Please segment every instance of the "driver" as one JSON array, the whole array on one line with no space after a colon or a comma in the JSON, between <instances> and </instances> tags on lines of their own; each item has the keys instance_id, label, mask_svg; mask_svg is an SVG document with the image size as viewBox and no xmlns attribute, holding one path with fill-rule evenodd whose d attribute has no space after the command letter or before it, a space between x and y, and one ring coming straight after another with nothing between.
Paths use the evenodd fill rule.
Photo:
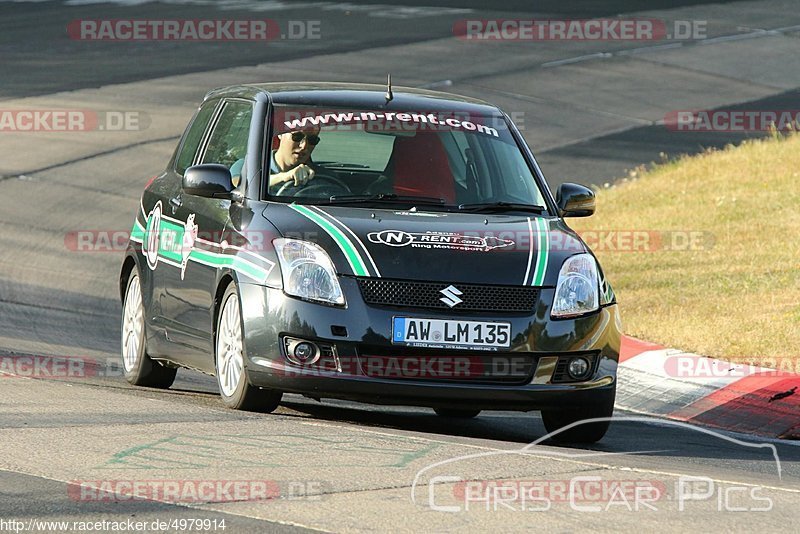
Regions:
<instances>
[{"instance_id":1,"label":"driver","mask_svg":"<svg viewBox=\"0 0 800 534\"><path fill-rule=\"evenodd\" d=\"M282 186L285 182L293 182L295 186L301 186L313 179L316 173L314 164L310 160L311 153L320 141L318 126L285 133L279 135L280 144L277 150L273 151L270 161L270 170L269 185L271 189Z\"/></svg>"}]
</instances>

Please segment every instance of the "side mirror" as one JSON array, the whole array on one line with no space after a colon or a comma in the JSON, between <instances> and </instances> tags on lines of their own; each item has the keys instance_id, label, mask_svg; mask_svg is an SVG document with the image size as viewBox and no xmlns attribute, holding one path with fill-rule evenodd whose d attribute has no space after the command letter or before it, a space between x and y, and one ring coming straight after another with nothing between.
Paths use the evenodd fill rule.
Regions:
<instances>
[{"instance_id":1,"label":"side mirror","mask_svg":"<svg viewBox=\"0 0 800 534\"><path fill-rule=\"evenodd\" d=\"M231 199L234 188L230 171L226 166L218 164L203 164L190 167L184 173L182 184L183 191L190 194L208 198L214 198Z\"/></svg>"},{"instance_id":2,"label":"side mirror","mask_svg":"<svg viewBox=\"0 0 800 534\"><path fill-rule=\"evenodd\" d=\"M556 197L556 201L562 217L587 217L592 215L595 210L595 196L592 190L584 186L572 183L563 183L558 188Z\"/></svg>"}]
</instances>

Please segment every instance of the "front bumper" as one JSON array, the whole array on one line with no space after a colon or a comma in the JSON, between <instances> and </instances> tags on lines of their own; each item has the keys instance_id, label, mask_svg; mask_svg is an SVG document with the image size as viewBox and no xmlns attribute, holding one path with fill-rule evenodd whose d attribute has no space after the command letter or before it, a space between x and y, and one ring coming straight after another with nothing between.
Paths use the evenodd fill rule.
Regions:
<instances>
[{"instance_id":1,"label":"front bumper","mask_svg":"<svg viewBox=\"0 0 800 534\"><path fill-rule=\"evenodd\" d=\"M432 310L414 310L366 305L362 300L356 281L343 276L339 281L348 299L347 308L330 307L287 297L281 290L243 283L239 284L245 339L246 364L251 383L256 386L307 395L316 398L336 398L376 404L526 411L530 410L579 408L593 403L614 401L620 340L619 320L616 305L609 305L590 315L573 319L550 320L553 289L542 289L539 302L532 314L450 314ZM429 349L412 349L391 344L392 319L396 316L502 321L511 322L511 347L501 352ZM433 358L451 358L479 364L484 371L495 361L525 362L516 375L501 377L485 373L472 376L444 376L433 373L399 374L372 372L375 353L382 359L424 358L423 353ZM336 365L295 366L283 356L285 335L334 347ZM571 355L587 355L592 361L592 374L581 382L559 383L555 370L557 360Z\"/></svg>"}]
</instances>

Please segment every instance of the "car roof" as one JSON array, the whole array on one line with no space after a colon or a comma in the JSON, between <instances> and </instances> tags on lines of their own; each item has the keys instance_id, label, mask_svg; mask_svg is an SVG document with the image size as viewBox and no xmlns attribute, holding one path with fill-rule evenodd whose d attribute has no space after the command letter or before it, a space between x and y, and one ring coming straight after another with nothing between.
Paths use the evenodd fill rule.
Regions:
<instances>
[{"instance_id":1,"label":"car roof","mask_svg":"<svg viewBox=\"0 0 800 534\"><path fill-rule=\"evenodd\" d=\"M219 88L209 92L204 100L225 97L235 97L255 100L260 95L268 95L274 104L363 108L388 109L395 111L460 111L487 116L495 116L501 113L497 107L483 100L442 92L416 88L397 86L392 87L393 99L387 104L385 96L386 92L386 85L369 84L317 82L288 82L276 83L246 84Z\"/></svg>"}]
</instances>

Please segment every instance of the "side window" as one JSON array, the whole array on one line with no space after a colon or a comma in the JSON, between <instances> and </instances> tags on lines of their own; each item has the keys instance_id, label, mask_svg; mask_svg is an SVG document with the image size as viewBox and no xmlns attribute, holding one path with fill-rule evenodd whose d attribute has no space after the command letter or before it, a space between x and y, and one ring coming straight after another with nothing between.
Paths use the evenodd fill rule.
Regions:
<instances>
[{"instance_id":1,"label":"side window","mask_svg":"<svg viewBox=\"0 0 800 534\"><path fill-rule=\"evenodd\" d=\"M202 140L206 128L216 106L217 102L215 101L206 104L200 109L191 125L185 135L181 150L176 161L176 172L182 175L188 167L192 165L199 145Z\"/></svg>"},{"instance_id":2,"label":"side window","mask_svg":"<svg viewBox=\"0 0 800 534\"><path fill-rule=\"evenodd\" d=\"M502 187L505 193L510 196L507 200L514 202L523 199L533 199L535 204L544 206L545 202L537 186L531 171L522 157L518 147L504 142L494 143L496 156L494 164L498 167L492 174L502 178L501 182L496 182L495 186L498 190Z\"/></svg>"},{"instance_id":3,"label":"side window","mask_svg":"<svg viewBox=\"0 0 800 534\"><path fill-rule=\"evenodd\" d=\"M212 133L209 140L208 145L202 159L201 163L216 163L231 167L238 163L242 163L246 153L252 112L252 104L245 102L226 102Z\"/></svg>"}]
</instances>

